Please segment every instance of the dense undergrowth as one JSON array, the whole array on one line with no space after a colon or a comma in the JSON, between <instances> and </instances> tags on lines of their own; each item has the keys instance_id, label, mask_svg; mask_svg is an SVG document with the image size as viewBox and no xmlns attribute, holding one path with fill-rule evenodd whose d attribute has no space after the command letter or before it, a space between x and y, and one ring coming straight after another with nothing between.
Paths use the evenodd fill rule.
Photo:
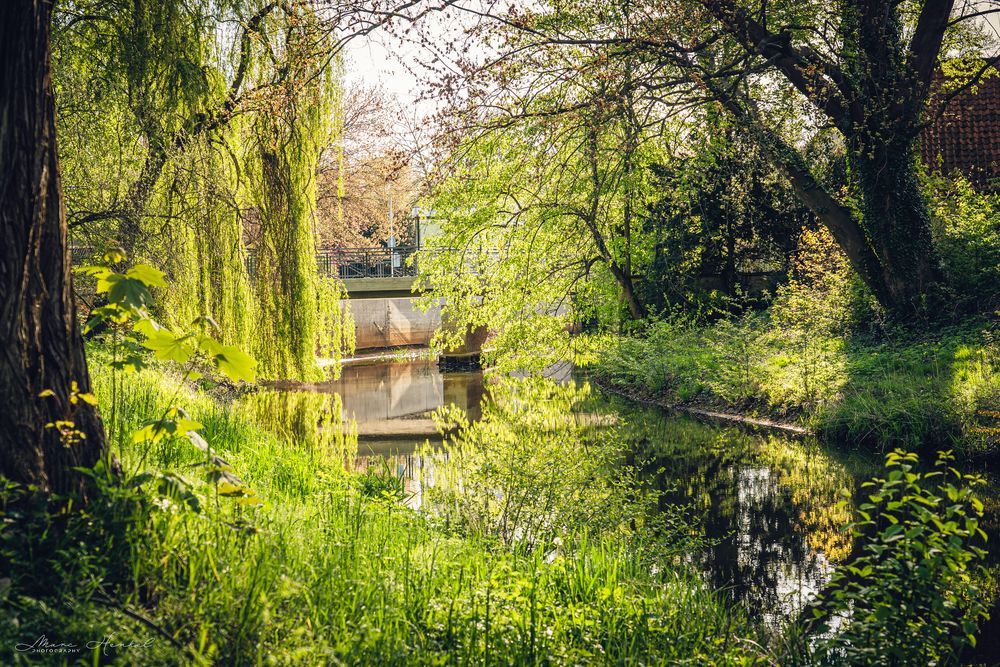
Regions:
<instances>
[{"instance_id":1,"label":"dense undergrowth","mask_svg":"<svg viewBox=\"0 0 1000 667\"><path fill-rule=\"evenodd\" d=\"M996 309L996 286L1000 280L1000 243L992 230L1000 216L1000 199L974 193L965 181L937 181L933 194L936 234L947 284L936 297L935 321L912 322L905 327L889 323L827 231L803 230L788 282L777 289L767 310L733 315L733 299L723 300L724 308L690 309L647 323L636 335L615 340L598 363L598 373L610 384L682 404L705 405L805 424L827 442L885 452L896 447L930 451L951 447L964 456L996 453L1000 411L1000 331L993 316L975 315Z\"/></svg>"},{"instance_id":2,"label":"dense undergrowth","mask_svg":"<svg viewBox=\"0 0 1000 667\"><path fill-rule=\"evenodd\" d=\"M4 560L11 574L1 584L0 650L4 664L70 663L165 664L576 664L595 661L617 664L747 664L755 661L747 623L681 564L650 569L649 554L634 547L634 538L583 524L560 528L558 541L548 532L532 545L489 538L493 531L406 508L391 474L345 472L344 460L353 456L349 431L330 420L318 436L306 428L332 407L311 393L279 399L264 392L225 402L185 388L175 394L177 379L152 370L122 376L116 428L126 435L177 401L201 427L208 453L186 437L136 443L129 437L115 438L123 484L95 471L96 494L84 511L61 511L57 498L42 508L34 497L9 487L2 498L5 521L21 528L0 532ZM102 405L110 404L111 371L95 363L95 382ZM13 650L38 637L72 646L46 653ZM225 496L218 491L227 479L253 490L251 495Z\"/></svg>"},{"instance_id":3,"label":"dense undergrowth","mask_svg":"<svg viewBox=\"0 0 1000 667\"><path fill-rule=\"evenodd\" d=\"M897 454L881 484L879 524L851 523L853 540L872 553L870 568L845 563L841 583L826 590L817 623L848 613L859 590L909 586L920 571L920 623L906 610L874 599L866 614L828 637L810 639L810 628L794 622L778 637L750 623L747 614L693 572L692 554L705 546L684 505L664 506L664 498L644 485L618 435L631 426L605 414L581 411L589 390L536 378L499 383L479 422L465 423L461 415L441 415L460 426L449 453L424 479L423 509L411 509L403 481L386 465L360 471L350 424L339 421L337 400L320 394L258 391L230 397L200 392L159 368L117 375L95 362L95 387L103 406L118 396L110 431L120 473L93 470L93 493L84 507L8 485L0 488L0 566L0 656L4 664L509 664L835 664L857 645L854 636L885 636L894 655L945 664L967 645L983 612L978 592L982 504L970 493L971 477L939 482L916 470L916 461ZM178 407L201 435L134 439L147 417ZM899 500L896 480L904 473L909 485ZM890 514L907 532L882 523Z\"/></svg>"}]
</instances>

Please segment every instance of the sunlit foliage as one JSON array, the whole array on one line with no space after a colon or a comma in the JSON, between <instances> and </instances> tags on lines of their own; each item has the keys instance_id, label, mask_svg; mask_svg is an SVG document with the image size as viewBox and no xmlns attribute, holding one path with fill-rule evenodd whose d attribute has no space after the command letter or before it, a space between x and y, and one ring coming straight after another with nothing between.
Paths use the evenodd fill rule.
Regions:
<instances>
[{"instance_id":1,"label":"sunlit foliage","mask_svg":"<svg viewBox=\"0 0 1000 667\"><path fill-rule=\"evenodd\" d=\"M335 358L351 346L350 328L338 304L341 292L337 284L317 278L314 257L315 177L320 150L337 140L341 72L332 34L313 8L260 2L91 2L60 3L54 34L54 73L69 220L75 243L84 250L122 244L131 256L167 271L171 285L160 294L161 317L172 326L206 314L219 323L223 340L251 349L261 361L261 372L268 377L318 377L314 361L317 351Z\"/></svg>"}]
</instances>

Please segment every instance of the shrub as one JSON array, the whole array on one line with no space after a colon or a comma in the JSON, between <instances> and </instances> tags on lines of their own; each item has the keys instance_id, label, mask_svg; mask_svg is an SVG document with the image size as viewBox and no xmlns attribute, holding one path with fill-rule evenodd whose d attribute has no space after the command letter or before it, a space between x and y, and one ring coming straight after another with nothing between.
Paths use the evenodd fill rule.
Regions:
<instances>
[{"instance_id":1,"label":"shrub","mask_svg":"<svg viewBox=\"0 0 1000 667\"><path fill-rule=\"evenodd\" d=\"M862 544L859 556L837 571L814 611L813 629L820 638L815 646L814 659L821 664L930 665L954 658L965 646L974 645L977 623L989 615L977 581L982 578L985 534L979 526L984 506L973 489L985 482L977 476L964 475L949 466L951 453L941 452L933 472L920 471L917 455L897 450L886 455L886 476L862 484L868 500L860 505L851 531Z\"/></svg>"},{"instance_id":2,"label":"shrub","mask_svg":"<svg viewBox=\"0 0 1000 667\"><path fill-rule=\"evenodd\" d=\"M929 177L927 187L932 215L932 231L955 309L982 313L996 310L1000 305L998 298L1000 291L1000 195L977 192L968 180L961 176L951 179L940 177Z\"/></svg>"},{"instance_id":3,"label":"shrub","mask_svg":"<svg viewBox=\"0 0 1000 667\"><path fill-rule=\"evenodd\" d=\"M851 267L847 257L826 229L820 228L816 230L803 229L794 259L789 281L778 288L771 309L772 322L787 331L795 331L807 336L824 335L843 335L863 325L881 321L881 315L873 298Z\"/></svg>"}]
</instances>

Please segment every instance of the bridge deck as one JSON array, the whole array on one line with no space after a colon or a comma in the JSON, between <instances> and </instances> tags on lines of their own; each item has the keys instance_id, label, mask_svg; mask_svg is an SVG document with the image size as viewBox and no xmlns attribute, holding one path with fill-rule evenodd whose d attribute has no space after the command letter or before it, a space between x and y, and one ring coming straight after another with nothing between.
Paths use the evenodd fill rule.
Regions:
<instances>
[{"instance_id":1,"label":"bridge deck","mask_svg":"<svg viewBox=\"0 0 1000 667\"><path fill-rule=\"evenodd\" d=\"M411 276L381 277L366 277L341 279L350 298L383 298L406 297L411 296L415 277Z\"/></svg>"}]
</instances>

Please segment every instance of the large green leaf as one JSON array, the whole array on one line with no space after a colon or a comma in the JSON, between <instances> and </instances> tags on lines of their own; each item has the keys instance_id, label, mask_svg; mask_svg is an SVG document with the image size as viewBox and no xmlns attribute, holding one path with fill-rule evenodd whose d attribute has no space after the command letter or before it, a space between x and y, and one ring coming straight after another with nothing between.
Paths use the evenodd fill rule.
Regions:
<instances>
[{"instance_id":1,"label":"large green leaf","mask_svg":"<svg viewBox=\"0 0 1000 667\"><path fill-rule=\"evenodd\" d=\"M151 336L155 333L163 330L163 327L153 319L149 317L143 317L135 322L133 326L134 331L141 334L147 338Z\"/></svg>"},{"instance_id":2,"label":"large green leaf","mask_svg":"<svg viewBox=\"0 0 1000 667\"><path fill-rule=\"evenodd\" d=\"M149 333L144 344L146 348L152 350L157 358L161 360L171 360L181 364L186 363L190 358L194 351L190 343L190 339L185 336L178 336L167 330L161 329Z\"/></svg>"},{"instance_id":3,"label":"large green leaf","mask_svg":"<svg viewBox=\"0 0 1000 667\"><path fill-rule=\"evenodd\" d=\"M252 383L256 381L256 373L257 361L235 346L220 346L221 350L213 358L220 371L235 382L242 380Z\"/></svg>"},{"instance_id":4,"label":"large green leaf","mask_svg":"<svg viewBox=\"0 0 1000 667\"><path fill-rule=\"evenodd\" d=\"M86 266L81 266L75 269L76 272L82 274L87 275L99 280L103 279L115 272L106 266L100 265L84 265Z\"/></svg>"},{"instance_id":5,"label":"large green leaf","mask_svg":"<svg viewBox=\"0 0 1000 667\"><path fill-rule=\"evenodd\" d=\"M165 273L148 265L143 264L139 264L129 269L125 274L128 278L138 280L148 287L166 287L164 279Z\"/></svg>"},{"instance_id":6,"label":"large green leaf","mask_svg":"<svg viewBox=\"0 0 1000 667\"><path fill-rule=\"evenodd\" d=\"M106 284L109 302L129 305L139 309L152 302L152 297L145 284L139 280L127 277L121 274L111 274L104 280L98 281L98 292L102 291L105 282Z\"/></svg>"},{"instance_id":7,"label":"large green leaf","mask_svg":"<svg viewBox=\"0 0 1000 667\"><path fill-rule=\"evenodd\" d=\"M235 382L242 380L249 382L255 382L257 361L237 347L224 345L207 335L199 335L197 339L198 346L205 354L209 356L221 372Z\"/></svg>"}]
</instances>

